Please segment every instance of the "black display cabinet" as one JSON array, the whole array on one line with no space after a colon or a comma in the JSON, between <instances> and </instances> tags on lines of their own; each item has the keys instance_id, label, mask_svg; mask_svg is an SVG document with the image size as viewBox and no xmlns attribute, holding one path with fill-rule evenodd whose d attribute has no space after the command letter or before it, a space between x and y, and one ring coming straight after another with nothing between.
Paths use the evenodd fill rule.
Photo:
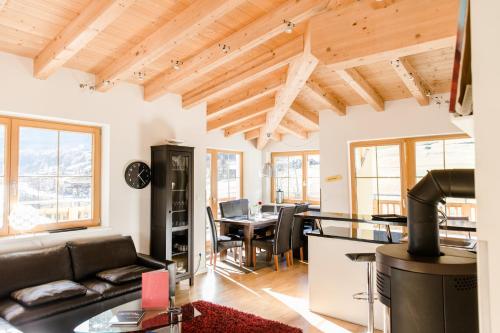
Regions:
<instances>
[{"instance_id":1,"label":"black display cabinet","mask_svg":"<svg viewBox=\"0 0 500 333\"><path fill-rule=\"evenodd\" d=\"M174 145L151 146L151 168L152 172L151 191L151 235L150 252L153 257L159 260L174 260L177 265L177 281L189 279L191 286L193 282L193 202L193 186L194 148Z\"/></svg>"}]
</instances>

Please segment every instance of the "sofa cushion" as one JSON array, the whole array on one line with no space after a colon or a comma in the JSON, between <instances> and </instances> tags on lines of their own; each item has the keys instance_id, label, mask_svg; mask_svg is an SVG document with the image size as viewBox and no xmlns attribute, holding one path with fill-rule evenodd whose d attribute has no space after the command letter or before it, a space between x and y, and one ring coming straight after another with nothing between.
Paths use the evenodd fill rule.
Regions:
<instances>
[{"instance_id":1,"label":"sofa cushion","mask_svg":"<svg viewBox=\"0 0 500 333\"><path fill-rule=\"evenodd\" d=\"M152 271L152 269L144 266L132 265L128 265L130 266L126 266L112 269L103 271L96 274L97 277L106 281L116 284L121 284L123 283L141 279L142 277L142 273Z\"/></svg>"},{"instance_id":2,"label":"sofa cushion","mask_svg":"<svg viewBox=\"0 0 500 333\"><path fill-rule=\"evenodd\" d=\"M80 281L86 278L95 276L95 274L104 270L136 264L137 256L134 244L130 236L114 236L87 240L81 240L71 241L67 243L73 264L73 270L76 281Z\"/></svg>"},{"instance_id":3,"label":"sofa cushion","mask_svg":"<svg viewBox=\"0 0 500 333\"><path fill-rule=\"evenodd\" d=\"M68 250L65 246L56 246L33 250L0 254L0 298L8 297L12 291L18 290L24 288L59 280L72 280L73 276L70 256Z\"/></svg>"},{"instance_id":4,"label":"sofa cushion","mask_svg":"<svg viewBox=\"0 0 500 333\"><path fill-rule=\"evenodd\" d=\"M92 278L81 282L85 287L96 292L105 299L114 297L139 290L141 289L141 280L137 280L125 283L118 285L107 282L97 278Z\"/></svg>"},{"instance_id":5,"label":"sofa cushion","mask_svg":"<svg viewBox=\"0 0 500 333\"><path fill-rule=\"evenodd\" d=\"M44 318L83 306L97 301L102 297L96 292L91 290L87 290L85 295L75 297L68 299L55 302L52 302L36 306L27 307L9 298L6 298L0 301L0 317L2 317L14 325L19 325L36 320Z\"/></svg>"},{"instance_id":6,"label":"sofa cushion","mask_svg":"<svg viewBox=\"0 0 500 333\"><path fill-rule=\"evenodd\" d=\"M81 296L86 294L87 288L75 282L67 280L60 280L32 287L30 287L18 290L11 293L12 298L25 306L34 306L70 298L77 296Z\"/></svg>"}]
</instances>

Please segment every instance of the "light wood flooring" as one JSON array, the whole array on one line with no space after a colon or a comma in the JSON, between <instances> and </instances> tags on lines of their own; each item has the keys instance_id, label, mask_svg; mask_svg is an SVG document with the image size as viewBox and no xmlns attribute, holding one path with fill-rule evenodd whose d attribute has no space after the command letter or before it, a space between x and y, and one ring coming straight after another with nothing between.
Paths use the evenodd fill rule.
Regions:
<instances>
[{"instance_id":1,"label":"light wood flooring","mask_svg":"<svg viewBox=\"0 0 500 333\"><path fill-rule=\"evenodd\" d=\"M241 268L233 262L229 255L227 261L221 263L218 259L216 271L209 265L207 273L196 276L194 286L190 287L187 281L183 281L177 286L176 297L177 304L182 304L200 299L227 306L296 327L300 328L305 332L358 333L365 332L365 328L351 323L316 314L308 310L308 287L307 264L295 260L294 266L287 268L284 259L280 261L280 272L273 271L273 265L266 265L263 257L258 260L259 264L256 271Z\"/></svg>"}]
</instances>

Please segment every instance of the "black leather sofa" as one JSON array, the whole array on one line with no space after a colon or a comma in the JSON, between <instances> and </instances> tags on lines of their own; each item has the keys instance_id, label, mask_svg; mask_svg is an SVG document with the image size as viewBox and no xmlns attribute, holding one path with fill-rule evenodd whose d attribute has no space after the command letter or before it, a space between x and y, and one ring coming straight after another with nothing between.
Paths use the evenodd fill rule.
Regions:
<instances>
[{"instance_id":1,"label":"black leather sofa","mask_svg":"<svg viewBox=\"0 0 500 333\"><path fill-rule=\"evenodd\" d=\"M63 245L27 251L0 254L0 317L24 332L48 333L73 332L74 327L91 317L118 305L141 297L141 272L168 268L170 280L170 298L174 300L176 265L171 261L162 262L145 255L137 253L133 242L130 236L113 236L101 238L70 241Z\"/></svg>"}]
</instances>

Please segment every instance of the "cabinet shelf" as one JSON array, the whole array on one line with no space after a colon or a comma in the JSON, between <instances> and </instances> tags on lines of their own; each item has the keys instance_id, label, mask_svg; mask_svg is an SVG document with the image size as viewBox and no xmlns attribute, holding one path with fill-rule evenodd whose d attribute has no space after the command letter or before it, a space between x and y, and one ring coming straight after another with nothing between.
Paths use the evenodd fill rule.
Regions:
<instances>
[{"instance_id":1,"label":"cabinet shelf","mask_svg":"<svg viewBox=\"0 0 500 333\"><path fill-rule=\"evenodd\" d=\"M174 227L172 228L172 232L182 231L190 229L189 228L189 226L187 225L185 226L180 226Z\"/></svg>"},{"instance_id":2,"label":"cabinet shelf","mask_svg":"<svg viewBox=\"0 0 500 333\"><path fill-rule=\"evenodd\" d=\"M187 210L173 210L172 213L188 212L187 211Z\"/></svg>"}]
</instances>

